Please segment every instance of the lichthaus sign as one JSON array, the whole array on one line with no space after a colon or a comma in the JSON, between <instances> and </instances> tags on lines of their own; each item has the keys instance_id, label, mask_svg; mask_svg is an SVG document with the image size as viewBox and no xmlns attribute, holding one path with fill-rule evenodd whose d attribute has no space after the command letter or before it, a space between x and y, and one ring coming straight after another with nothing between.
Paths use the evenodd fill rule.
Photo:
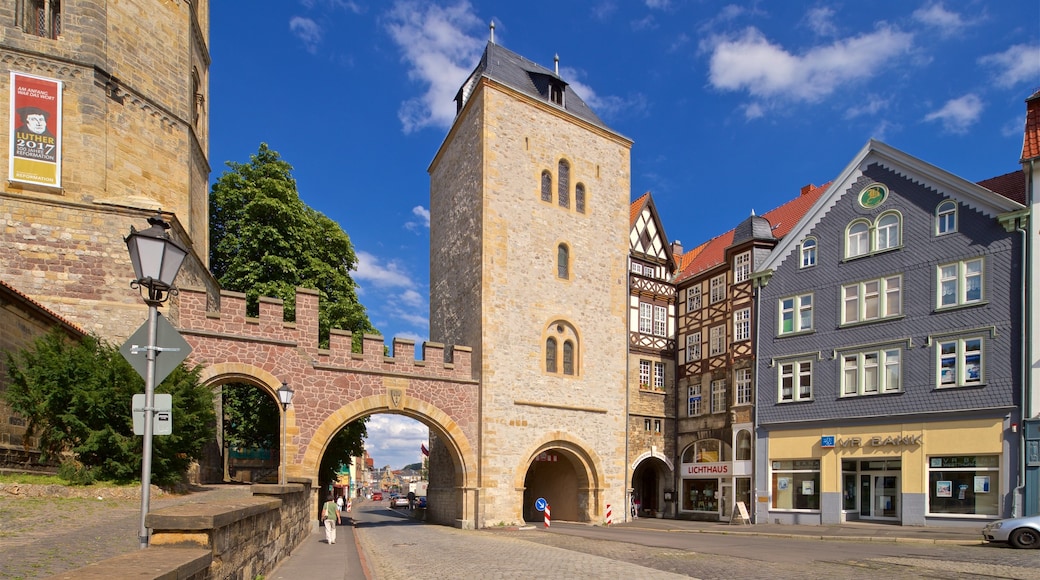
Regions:
<instances>
[{"instance_id":1,"label":"lichthaus sign","mask_svg":"<svg viewBox=\"0 0 1040 580\"><path fill-rule=\"evenodd\" d=\"M696 463L682 464L682 475L709 477L731 475L731 468L730 463L718 462L712 463Z\"/></svg>"}]
</instances>

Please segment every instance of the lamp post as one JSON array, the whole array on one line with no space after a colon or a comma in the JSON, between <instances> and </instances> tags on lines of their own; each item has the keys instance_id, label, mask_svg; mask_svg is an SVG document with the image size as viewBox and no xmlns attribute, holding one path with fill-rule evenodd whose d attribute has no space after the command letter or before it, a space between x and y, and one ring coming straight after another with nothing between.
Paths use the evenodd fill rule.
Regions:
<instances>
[{"instance_id":1,"label":"lamp post","mask_svg":"<svg viewBox=\"0 0 1040 580\"><path fill-rule=\"evenodd\" d=\"M282 430L280 453L280 476L279 481L280 485L286 485L286 436L287 408L291 403L295 392L289 387L287 383L283 382L281 387L277 391L279 399L283 409L283 413L281 418Z\"/></svg>"},{"instance_id":2,"label":"lamp post","mask_svg":"<svg viewBox=\"0 0 1040 580\"><path fill-rule=\"evenodd\" d=\"M148 342L146 354L144 428L140 525L139 530L140 549L148 547L149 533L144 521L149 510L153 430L154 426L154 394L157 322L159 305L166 301L176 290L172 284L187 254L187 250L172 239L167 232L171 226L162 219L161 213L147 220L151 227L139 232L132 225L130 233L125 239L136 277L130 284L131 288L138 289L149 308L148 321ZM146 297L143 289L148 289Z\"/></svg>"}]
</instances>

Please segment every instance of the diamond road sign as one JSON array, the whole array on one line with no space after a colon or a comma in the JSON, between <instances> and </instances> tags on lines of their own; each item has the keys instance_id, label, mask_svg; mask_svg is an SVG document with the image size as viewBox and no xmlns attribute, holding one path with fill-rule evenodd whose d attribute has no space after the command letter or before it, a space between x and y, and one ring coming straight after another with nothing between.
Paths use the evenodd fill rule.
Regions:
<instances>
[{"instance_id":1,"label":"diamond road sign","mask_svg":"<svg viewBox=\"0 0 1040 580\"><path fill-rule=\"evenodd\" d=\"M191 347L166 319L158 312L156 328L156 348L154 384L158 385L191 353ZM148 322L146 321L119 349L123 356L147 382L147 360L146 356L148 343Z\"/></svg>"}]
</instances>

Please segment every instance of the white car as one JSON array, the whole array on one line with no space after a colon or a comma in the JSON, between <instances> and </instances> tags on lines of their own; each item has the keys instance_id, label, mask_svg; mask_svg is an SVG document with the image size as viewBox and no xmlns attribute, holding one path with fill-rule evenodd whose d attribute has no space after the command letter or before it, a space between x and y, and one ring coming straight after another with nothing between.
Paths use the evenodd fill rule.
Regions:
<instances>
[{"instance_id":1,"label":"white car","mask_svg":"<svg viewBox=\"0 0 1040 580\"><path fill-rule=\"evenodd\" d=\"M983 537L988 542L1005 542L1016 548L1040 548L1040 515L1006 519L990 523L983 528Z\"/></svg>"},{"instance_id":2,"label":"white car","mask_svg":"<svg viewBox=\"0 0 1040 580\"><path fill-rule=\"evenodd\" d=\"M403 496L399 496L392 499L390 503L392 508L401 507L408 507L409 505L408 498Z\"/></svg>"}]
</instances>

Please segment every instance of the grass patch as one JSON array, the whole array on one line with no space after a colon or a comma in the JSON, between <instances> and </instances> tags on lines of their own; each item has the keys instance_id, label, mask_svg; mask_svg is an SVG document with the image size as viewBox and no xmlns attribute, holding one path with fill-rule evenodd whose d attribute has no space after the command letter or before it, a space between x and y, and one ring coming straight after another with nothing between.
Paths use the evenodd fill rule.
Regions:
<instances>
[{"instance_id":1,"label":"grass patch","mask_svg":"<svg viewBox=\"0 0 1040 580\"><path fill-rule=\"evenodd\" d=\"M54 485L71 486L72 484L56 475L26 474L8 473L6 474L0 474L0 484L42 485ZM141 483L135 482L123 483L107 482L100 481L86 487L139 487Z\"/></svg>"}]
</instances>

